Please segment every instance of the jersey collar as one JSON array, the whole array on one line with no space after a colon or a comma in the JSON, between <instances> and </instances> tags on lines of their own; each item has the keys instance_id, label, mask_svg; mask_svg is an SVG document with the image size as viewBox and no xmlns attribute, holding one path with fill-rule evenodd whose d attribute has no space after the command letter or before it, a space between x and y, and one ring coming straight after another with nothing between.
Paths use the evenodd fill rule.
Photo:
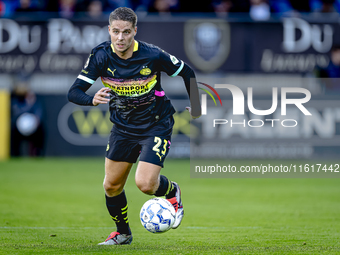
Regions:
<instances>
[{"instance_id":1,"label":"jersey collar","mask_svg":"<svg viewBox=\"0 0 340 255\"><path fill-rule=\"evenodd\" d=\"M134 40L134 47L133 52L138 51L139 44L137 40ZM114 53L115 53L114 47L113 46L111 42L111 48Z\"/></svg>"}]
</instances>

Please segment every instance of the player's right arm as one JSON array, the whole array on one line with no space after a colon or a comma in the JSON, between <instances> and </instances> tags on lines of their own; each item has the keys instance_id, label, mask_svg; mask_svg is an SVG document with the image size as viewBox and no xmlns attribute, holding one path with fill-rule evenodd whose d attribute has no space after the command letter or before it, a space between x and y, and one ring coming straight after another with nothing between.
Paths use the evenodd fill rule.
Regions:
<instances>
[{"instance_id":1,"label":"player's right arm","mask_svg":"<svg viewBox=\"0 0 340 255\"><path fill-rule=\"evenodd\" d=\"M110 99L106 97L108 97L110 96L109 92L112 90L109 88L101 88L94 96L92 102L93 105L96 106L99 104L105 104L109 102L110 100Z\"/></svg>"},{"instance_id":2,"label":"player's right arm","mask_svg":"<svg viewBox=\"0 0 340 255\"><path fill-rule=\"evenodd\" d=\"M94 52L92 51L83 69L71 87L68 93L68 99L69 101L79 105L95 106L99 104L105 104L109 102L108 95L109 97L108 91L109 93L110 89L106 88L101 89L93 96L86 94L86 92L92 85L100 75L100 67L103 61L98 62L97 58L94 56Z\"/></svg>"}]
</instances>

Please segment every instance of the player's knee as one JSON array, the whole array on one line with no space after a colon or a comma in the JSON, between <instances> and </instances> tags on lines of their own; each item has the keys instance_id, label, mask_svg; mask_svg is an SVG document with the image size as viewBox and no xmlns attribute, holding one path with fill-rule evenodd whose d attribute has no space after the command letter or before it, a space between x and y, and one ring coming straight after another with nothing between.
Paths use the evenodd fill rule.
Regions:
<instances>
[{"instance_id":1,"label":"player's knee","mask_svg":"<svg viewBox=\"0 0 340 255\"><path fill-rule=\"evenodd\" d=\"M149 195L153 195L157 189L156 185L152 182L147 181L143 180L136 180L136 184L139 189L144 193Z\"/></svg>"},{"instance_id":2,"label":"player's knee","mask_svg":"<svg viewBox=\"0 0 340 255\"><path fill-rule=\"evenodd\" d=\"M108 196L114 196L118 195L122 192L123 188L123 185L119 184L115 184L111 182L104 180L103 186L105 191Z\"/></svg>"}]
</instances>

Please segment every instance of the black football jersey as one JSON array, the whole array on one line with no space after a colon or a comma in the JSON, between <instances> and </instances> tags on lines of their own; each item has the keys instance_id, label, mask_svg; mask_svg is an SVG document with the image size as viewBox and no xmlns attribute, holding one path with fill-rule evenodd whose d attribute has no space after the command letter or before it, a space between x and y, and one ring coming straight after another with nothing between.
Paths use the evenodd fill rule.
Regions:
<instances>
[{"instance_id":1,"label":"black football jersey","mask_svg":"<svg viewBox=\"0 0 340 255\"><path fill-rule=\"evenodd\" d=\"M184 62L171 55L158 47L144 42L135 40L134 49L132 57L125 60L117 56L110 41L106 41L93 49L83 69L77 78L91 84L95 82L98 77L101 77L103 85L111 89L110 106L110 118L117 128L125 130L129 132L138 133L144 132L148 130L156 124L168 119L175 111L172 105L162 89L160 79L160 71L166 72L169 76L175 76L179 74L183 68Z\"/></svg>"}]
</instances>

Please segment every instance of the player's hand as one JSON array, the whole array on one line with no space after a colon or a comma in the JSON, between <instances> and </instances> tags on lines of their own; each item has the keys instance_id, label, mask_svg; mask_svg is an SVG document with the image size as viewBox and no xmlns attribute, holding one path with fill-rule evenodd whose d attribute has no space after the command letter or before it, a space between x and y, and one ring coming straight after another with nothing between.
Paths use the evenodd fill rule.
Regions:
<instances>
[{"instance_id":1,"label":"player's hand","mask_svg":"<svg viewBox=\"0 0 340 255\"><path fill-rule=\"evenodd\" d=\"M94 96L93 100L92 102L94 106L96 106L100 104L107 104L110 100L110 99L106 97L108 97L111 95L108 92L112 91L111 90L110 88L101 88Z\"/></svg>"},{"instance_id":2,"label":"player's hand","mask_svg":"<svg viewBox=\"0 0 340 255\"><path fill-rule=\"evenodd\" d=\"M186 110L188 110L192 118L192 119L196 119L200 117L202 115L196 116L192 116L191 113L191 107L186 107Z\"/></svg>"}]
</instances>

